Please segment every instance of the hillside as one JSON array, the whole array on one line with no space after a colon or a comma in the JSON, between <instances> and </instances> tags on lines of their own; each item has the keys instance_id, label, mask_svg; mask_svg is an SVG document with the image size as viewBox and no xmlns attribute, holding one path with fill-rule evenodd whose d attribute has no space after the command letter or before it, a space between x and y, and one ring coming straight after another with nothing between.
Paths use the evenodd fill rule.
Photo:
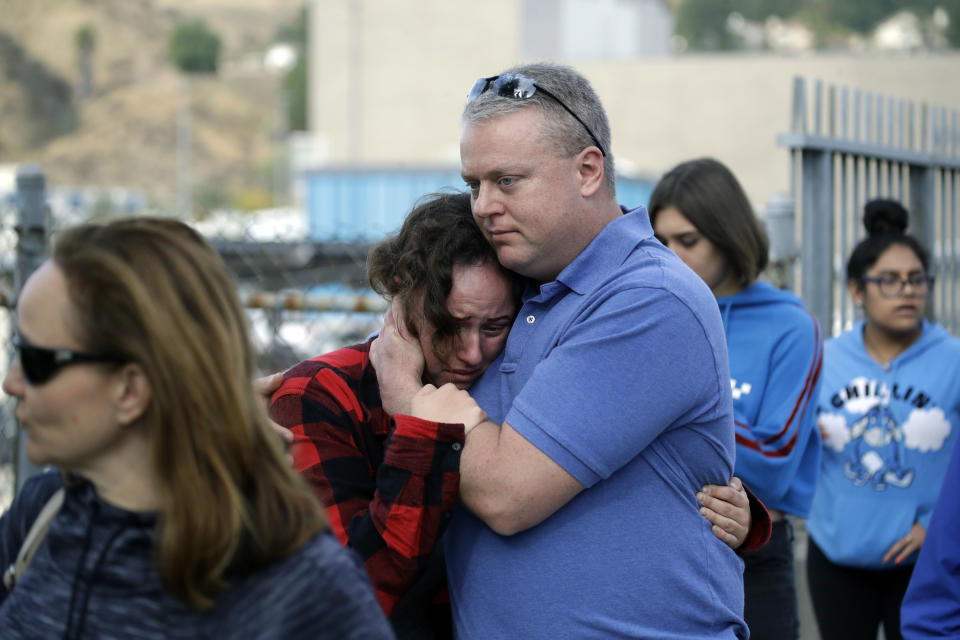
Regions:
<instances>
[{"instance_id":1,"label":"hillside","mask_svg":"<svg viewBox=\"0 0 960 640\"><path fill-rule=\"evenodd\" d=\"M50 185L141 189L155 206L166 211L174 204L176 185L176 123L183 82L167 58L168 34L181 19L202 18L222 41L221 69L216 76L198 77L190 81L193 144L192 159L195 193L201 198L229 201L252 189L269 195L276 123L277 81L256 64L279 27L291 21L303 0L6 0L0 20L0 163L38 162L46 169ZM75 42L76 32L88 24L96 35L92 61L93 91L85 100L78 99L79 58Z\"/></svg>"}]
</instances>

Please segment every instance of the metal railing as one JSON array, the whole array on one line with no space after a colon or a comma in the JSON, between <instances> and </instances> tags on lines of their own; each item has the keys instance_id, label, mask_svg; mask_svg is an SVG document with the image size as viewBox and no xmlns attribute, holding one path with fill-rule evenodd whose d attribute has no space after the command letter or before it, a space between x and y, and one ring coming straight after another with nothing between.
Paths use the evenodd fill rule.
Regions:
<instances>
[{"instance_id":1,"label":"metal railing","mask_svg":"<svg viewBox=\"0 0 960 640\"><path fill-rule=\"evenodd\" d=\"M797 209L801 234L799 288L806 306L833 335L853 325L857 313L845 283L845 262L852 249L866 234L861 224L863 205L874 197L898 199L910 212L909 231L931 252L933 273L937 278L927 313L956 335L960 330L958 283L960 279L960 234L957 193L960 186L960 134L957 111L864 91L814 82L811 97L804 78L794 79L791 130L777 138L780 145L789 148L791 155L791 191ZM812 110L812 124L807 118Z\"/></svg>"}]
</instances>

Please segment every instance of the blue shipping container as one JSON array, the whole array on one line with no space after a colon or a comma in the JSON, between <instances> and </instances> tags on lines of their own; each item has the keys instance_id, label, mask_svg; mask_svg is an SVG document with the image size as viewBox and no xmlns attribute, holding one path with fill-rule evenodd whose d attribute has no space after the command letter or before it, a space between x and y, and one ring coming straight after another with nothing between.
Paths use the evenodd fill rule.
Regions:
<instances>
[{"instance_id":1,"label":"blue shipping container","mask_svg":"<svg viewBox=\"0 0 960 640\"><path fill-rule=\"evenodd\" d=\"M305 171L306 205L310 240L318 242L366 242L377 241L397 230L416 201L426 194L442 191L460 191L465 188L457 167L418 167L414 168L334 168ZM647 202L653 186L653 180L617 177L617 200L631 208Z\"/></svg>"}]
</instances>

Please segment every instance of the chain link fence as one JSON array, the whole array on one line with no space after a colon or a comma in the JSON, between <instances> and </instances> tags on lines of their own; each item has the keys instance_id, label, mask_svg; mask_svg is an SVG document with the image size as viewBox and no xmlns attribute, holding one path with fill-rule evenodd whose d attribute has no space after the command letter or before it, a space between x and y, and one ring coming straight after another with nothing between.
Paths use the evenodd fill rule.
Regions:
<instances>
[{"instance_id":1,"label":"chain link fence","mask_svg":"<svg viewBox=\"0 0 960 640\"><path fill-rule=\"evenodd\" d=\"M226 236L201 227L202 231L222 256L235 281L242 302L247 309L255 349L258 355L258 370L264 374L284 370L299 361L364 339L379 327L386 306L384 301L365 286L365 260L369 245L329 244L304 241L259 240L246 233L241 237Z\"/></svg>"},{"instance_id":2,"label":"chain link fence","mask_svg":"<svg viewBox=\"0 0 960 640\"><path fill-rule=\"evenodd\" d=\"M342 243L332 244L285 238L283 224L271 236L269 219L256 219L239 214L229 216L230 224L210 221L193 224L222 256L247 311L260 374L282 371L300 361L364 339L379 328L387 304L366 286L365 263L369 245ZM0 338L5 356L0 361L0 380L5 376L13 357L12 338L15 327L15 301L22 282L43 260L51 236L55 234L61 218L47 208L43 175L41 168L25 165L18 168L16 197L0 197ZM15 417L16 400L2 393L0 401L0 513L8 506L16 490L37 469L25 459Z\"/></svg>"},{"instance_id":3,"label":"chain link fence","mask_svg":"<svg viewBox=\"0 0 960 640\"><path fill-rule=\"evenodd\" d=\"M0 372L5 376L12 352L10 341L14 324L13 309L16 287L14 280L17 242L16 226L17 213L12 196L0 198L0 340L3 355L0 359ZM15 486L14 463L16 456L16 424L13 414L15 404L4 392L0 397L0 513L4 510L12 498Z\"/></svg>"}]
</instances>

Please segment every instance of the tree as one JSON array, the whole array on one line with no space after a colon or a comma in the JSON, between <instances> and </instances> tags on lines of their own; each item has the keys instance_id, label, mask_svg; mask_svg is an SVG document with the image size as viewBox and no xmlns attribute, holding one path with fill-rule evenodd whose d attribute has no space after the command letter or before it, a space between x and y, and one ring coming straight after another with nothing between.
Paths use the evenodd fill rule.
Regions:
<instances>
[{"instance_id":1,"label":"tree","mask_svg":"<svg viewBox=\"0 0 960 640\"><path fill-rule=\"evenodd\" d=\"M287 42L298 45L305 45L308 37L308 10L306 5L303 5L290 23L280 26L275 33L274 41Z\"/></svg>"},{"instance_id":2,"label":"tree","mask_svg":"<svg viewBox=\"0 0 960 640\"><path fill-rule=\"evenodd\" d=\"M684 0L677 11L675 32L686 39L690 48L697 50L727 50L735 48L737 42L726 26L728 16L735 8L736 3L729 0Z\"/></svg>"},{"instance_id":3,"label":"tree","mask_svg":"<svg viewBox=\"0 0 960 640\"><path fill-rule=\"evenodd\" d=\"M93 53L96 47L96 33L91 25L85 24L76 30L74 37L74 42L77 54L79 76L78 87L78 99L83 100L91 95L93 87L93 74L92 61Z\"/></svg>"},{"instance_id":4,"label":"tree","mask_svg":"<svg viewBox=\"0 0 960 640\"><path fill-rule=\"evenodd\" d=\"M910 10L922 19L928 19L938 6L942 6L952 18L946 34L953 46L960 45L960 0L703 0L680 0L676 16L676 33L686 38L691 50L718 50L738 48L741 44L727 27L727 19L734 11L750 21L763 22L770 14L784 18L799 18L815 32L820 43L828 43L837 35L845 36L851 33L869 34L880 23L899 10Z\"/></svg>"},{"instance_id":5,"label":"tree","mask_svg":"<svg viewBox=\"0 0 960 640\"><path fill-rule=\"evenodd\" d=\"M190 111L190 87L189 76L196 74L216 74L220 50L220 39L199 20L180 22L173 30L169 43L169 55L171 60L181 72L181 77L177 123L177 180L178 208L180 216L187 217L193 213L192 183L192 127Z\"/></svg>"},{"instance_id":6,"label":"tree","mask_svg":"<svg viewBox=\"0 0 960 640\"><path fill-rule=\"evenodd\" d=\"M175 28L171 36L169 44L169 53L171 61L184 73L216 73L221 45L219 37L209 29L203 21L199 20L180 22Z\"/></svg>"},{"instance_id":7,"label":"tree","mask_svg":"<svg viewBox=\"0 0 960 640\"><path fill-rule=\"evenodd\" d=\"M295 65L288 73L284 81L284 88L287 94L287 123L290 130L297 131L307 131L307 110L308 98L307 65L306 59L302 55L297 61Z\"/></svg>"},{"instance_id":8,"label":"tree","mask_svg":"<svg viewBox=\"0 0 960 640\"><path fill-rule=\"evenodd\" d=\"M941 3L948 16L949 22L945 34L950 45L954 47L960 47L960 0L945 0Z\"/></svg>"},{"instance_id":9,"label":"tree","mask_svg":"<svg viewBox=\"0 0 960 640\"><path fill-rule=\"evenodd\" d=\"M280 28L276 35L276 40L283 42L288 42L296 47L298 51L297 62L287 73L284 79L284 90L286 94L287 114L287 125L290 130L302 131L307 129L308 86L308 9L304 5L291 23Z\"/></svg>"}]
</instances>

